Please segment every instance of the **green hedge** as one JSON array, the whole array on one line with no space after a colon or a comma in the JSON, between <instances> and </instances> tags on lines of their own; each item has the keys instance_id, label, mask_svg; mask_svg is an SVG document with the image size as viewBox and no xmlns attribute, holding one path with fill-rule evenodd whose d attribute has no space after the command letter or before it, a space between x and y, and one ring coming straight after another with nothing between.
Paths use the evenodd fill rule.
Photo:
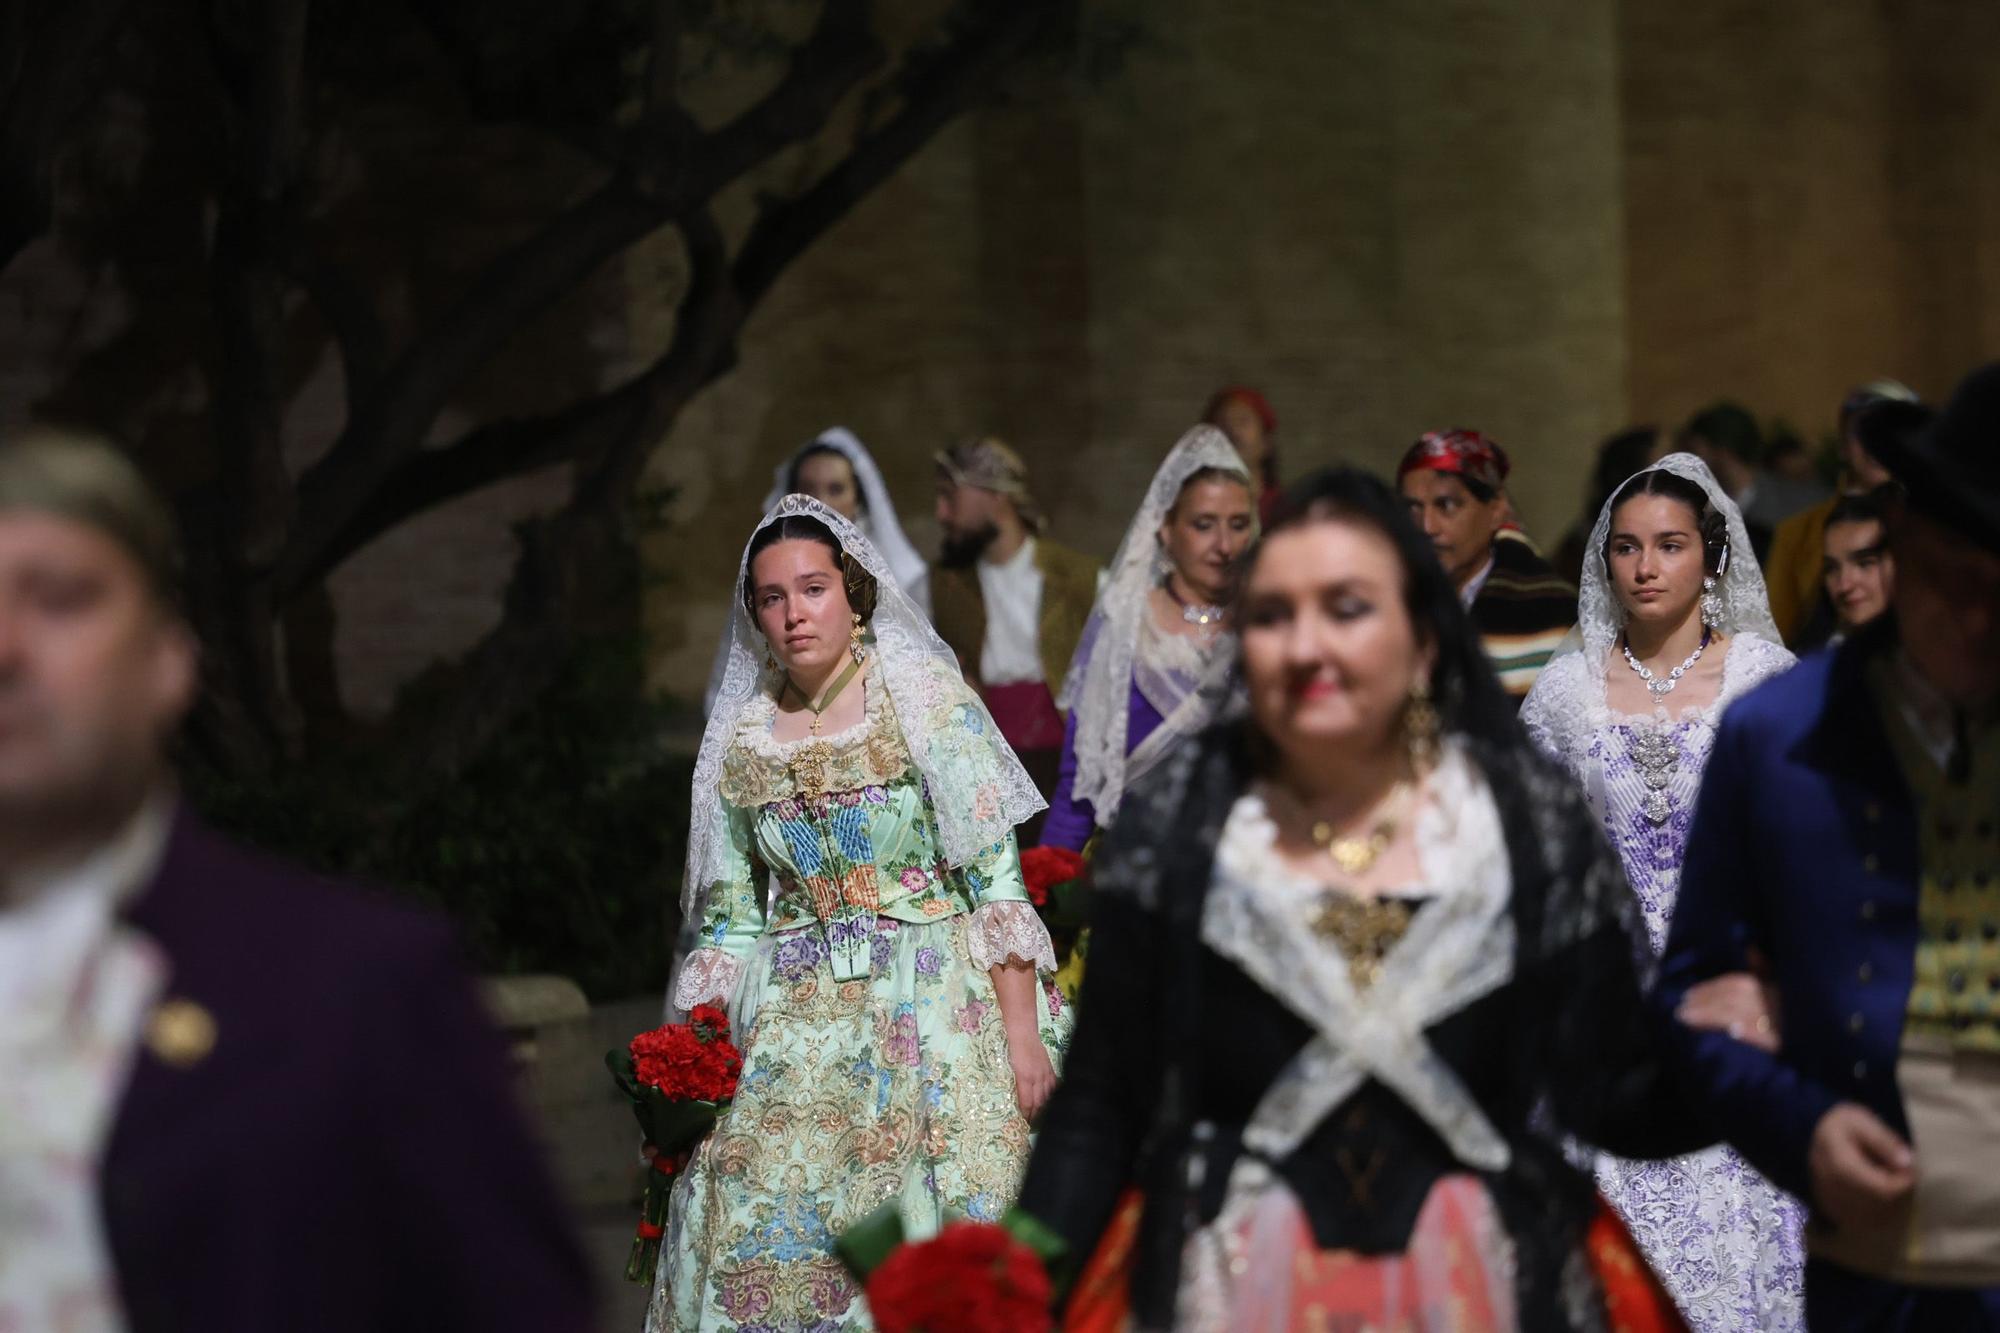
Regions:
<instances>
[{"instance_id":1,"label":"green hedge","mask_svg":"<svg viewBox=\"0 0 2000 1333\"><path fill-rule=\"evenodd\" d=\"M582 653L550 693L453 783L419 800L383 789L366 742L315 759L271 781L243 782L193 764L188 773L189 798L212 822L249 842L331 873L376 883L442 910L457 921L476 966L494 973L554 972L574 978L594 1000L664 991L686 833L691 757L668 752L658 741L675 708L643 697L637 644L599 644Z\"/></svg>"}]
</instances>

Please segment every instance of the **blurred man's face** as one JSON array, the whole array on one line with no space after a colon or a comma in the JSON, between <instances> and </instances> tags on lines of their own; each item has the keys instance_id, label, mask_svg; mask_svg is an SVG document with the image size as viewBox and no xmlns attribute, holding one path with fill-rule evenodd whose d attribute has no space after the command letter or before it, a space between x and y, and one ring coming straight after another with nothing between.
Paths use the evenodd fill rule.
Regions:
<instances>
[{"instance_id":1,"label":"blurred man's face","mask_svg":"<svg viewBox=\"0 0 2000 1333\"><path fill-rule=\"evenodd\" d=\"M1823 583L1843 632L1851 632L1885 612L1894 593L1894 561L1888 550L1882 523L1871 519L1837 523L1826 528L1823 543Z\"/></svg>"},{"instance_id":2,"label":"blurred man's face","mask_svg":"<svg viewBox=\"0 0 2000 1333\"><path fill-rule=\"evenodd\" d=\"M1974 543L1938 522L1905 509L1891 517L1890 540L1896 563L1896 602L1899 632L1905 649L1928 680L1946 696L1962 706L1984 707L2000 698L2000 555Z\"/></svg>"},{"instance_id":3,"label":"blurred man's face","mask_svg":"<svg viewBox=\"0 0 2000 1333\"><path fill-rule=\"evenodd\" d=\"M1404 474L1398 485L1411 517L1429 539L1440 561L1456 586L1463 588L1475 577L1491 555L1493 540L1505 521L1509 506L1503 494L1484 501L1475 496L1457 475L1421 468Z\"/></svg>"},{"instance_id":4,"label":"blurred man's face","mask_svg":"<svg viewBox=\"0 0 2000 1333\"><path fill-rule=\"evenodd\" d=\"M998 536L997 507L1010 502L996 492L940 478L938 485L935 516L941 531L942 543L941 560L946 566L963 567L975 561Z\"/></svg>"},{"instance_id":5,"label":"blurred man's face","mask_svg":"<svg viewBox=\"0 0 2000 1333\"><path fill-rule=\"evenodd\" d=\"M1251 405L1240 398L1230 397L1222 403L1211 418L1211 422L1225 433L1254 476L1259 475L1269 449L1269 442L1265 433L1262 419Z\"/></svg>"},{"instance_id":6,"label":"blurred man's face","mask_svg":"<svg viewBox=\"0 0 2000 1333\"><path fill-rule=\"evenodd\" d=\"M166 738L191 703L196 683L196 653L190 632L157 600L137 562L115 541L91 526L54 515L17 511L0 514L0 824L19 827L21 820L68 824L119 811L142 795L158 775Z\"/></svg>"}]
</instances>

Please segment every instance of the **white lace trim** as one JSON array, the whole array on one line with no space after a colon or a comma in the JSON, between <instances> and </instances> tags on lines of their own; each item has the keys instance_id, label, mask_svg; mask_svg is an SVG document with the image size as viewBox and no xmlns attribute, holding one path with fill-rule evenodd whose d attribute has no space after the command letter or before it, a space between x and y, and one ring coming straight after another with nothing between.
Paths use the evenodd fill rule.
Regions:
<instances>
[{"instance_id":1,"label":"white lace trim","mask_svg":"<svg viewBox=\"0 0 2000 1333\"><path fill-rule=\"evenodd\" d=\"M1460 744L1449 743L1443 760L1429 779L1415 830L1423 884L1435 894L1387 956L1372 987L1356 993L1344 958L1306 925L1318 889L1292 873L1273 852L1276 829L1261 796L1253 791L1235 802L1218 846L1215 883L1203 911L1202 938L1310 1024L1316 1034L1266 1091L1245 1132L1244 1143L1271 1158L1288 1155L1370 1076L1387 1085L1432 1126L1460 1160L1481 1170L1502 1170L1512 1158L1508 1145L1452 1069L1429 1047L1423 1029L1510 981L1515 953L1510 871L1503 832L1490 790Z\"/></svg>"},{"instance_id":2,"label":"white lace trim","mask_svg":"<svg viewBox=\"0 0 2000 1333\"><path fill-rule=\"evenodd\" d=\"M676 981L672 995L672 1005L684 1012L704 1003L727 1007L745 970L743 960L719 948L701 948L689 954Z\"/></svg>"},{"instance_id":3,"label":"white lace trim","mask_svg":"<svg viewBox=\"0 0 2000 1333\"><path fill-rule=\"evenodd\" d=\"M789 740L779 741L772 733L777 701L771 693L760 691L745 704L733 743L755 756L780 765L789 763L805 745L817 741L840 748L850 747L864 740L870 728L887 720L887 704L875 653L870 655L864 672L864 714L862 720L839 731L816 736L809 733Z\"/></svg>"},{"instance_id":4,"label":"white lace trim","mask_svg":"<svg viewBox=\"0 0 2000 1333\"><path fill-rule=\"evenodd\" d=\"M1607 661L1593 669L1588 653L1571 652L1560 655L1541 673L1522 706L1521 719L1537 747L1580 776L1591 738L1604 729L1617 723L1653 725L1651 715L1614 713L1607 703ZM1715 699L1706 705L1691 706L1669 715L1672 726L1691 721L1714 728L1729 705L1756 685L1791 668L1797 660L1785 647L1750 630L1733 636L1725 646L1722 677Z\"/></svg>"},{"instance_id":5,"label":"white lace trim","mask_svg":"<svg viewBox=\"0 0 2000 1333\"><path fill-rule=\"evenodd\" d=\"M1250 471L1223 433L1204 424L1184 433L1156 472L1102 584L1085 631L1085 644L1063 683L1057 702L1075 717L1073 796L1092 805L1098 825L1109 828L1130 778L1128 754L1129 699L1142 630L1152 614L1149 594L1156 581L1157 534L1188 478L1210 467L1239 475L1255 497ZM1200 687L1208 680L1205 672L1160 727L1169 736L1193 734L1212 717L1216 700ZM1210 653L1208 663L1234 657L1233 653Z\"/></svg>"},{"instance_id":6,"label":"white lace trim","mask_svg":"<svg viewBox=\"0 0 2000 1333\"><path fill-rule=\"evenodd\" d=\"M1053 975L1057 969L1052 939L1031 902L1003 901L984 904L973 910L968 925L968 941L972 962L980 969L990 969L1010 961L1031 964L1041 973Z\"/></svg>"}]
</instances>

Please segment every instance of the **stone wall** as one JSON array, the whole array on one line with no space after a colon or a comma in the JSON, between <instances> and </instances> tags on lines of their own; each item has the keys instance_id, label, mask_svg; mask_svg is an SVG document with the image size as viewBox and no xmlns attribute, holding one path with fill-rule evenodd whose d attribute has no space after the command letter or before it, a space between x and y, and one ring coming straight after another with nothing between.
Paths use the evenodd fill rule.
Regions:
<instances>
[{"instance_id":1,"label":"stone wall","mask_svg":"<svg viewBox=\"0 0 2000 1333\"><path fill-rule=\"evenodd\" d=\"M2000 351L2000 93L1991 77L1992 52L2000 49L2000 7L1971 0L1914 0L1887 5L1851 0L1733 0L1699 5L1624 4L1620 21L1632 416L1670 421L1724 392L1819 435L1848 387L1883 374L1899 376L1928 395L1946 393L1959 373Z\"/></svg>"}]
</instances>

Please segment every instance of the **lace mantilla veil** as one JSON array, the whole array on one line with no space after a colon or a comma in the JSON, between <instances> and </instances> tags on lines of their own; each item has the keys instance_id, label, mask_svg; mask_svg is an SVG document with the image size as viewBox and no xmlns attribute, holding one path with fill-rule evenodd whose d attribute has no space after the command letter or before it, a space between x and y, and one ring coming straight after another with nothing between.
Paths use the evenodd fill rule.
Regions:
<instances>
[{"instance_id":1,"label":"lace mantilla veil","mask_svg":"<svg viewBox=\"0 0 2000 1333\"><path fill-rule=\"evenodd\" d=\"M829 428L788 455L775 469L772 486L760 509L768 515L790 490L791 476L802 454L817 448L832 449L850 462L863 503L863 520L855 527L874 545L902 588L926 619L931 614L928 564L904 533L880 469L865 446L849 429L837 426ZM704 715L714 713L728 665L732 629L727 623L719 642L704 695Z\"/></svg>"},{"instance_id":2,"label":"lace mantilla veil","mask_svg":"<svg viewBox=\"0 0 2000 1333\"><path fill-rule=\"evenodd\" d=\"M1711 507L1725 517L1727 538L1726 563L1715 584L1722 611L1713 628L1726 636L1754 635L1776 646L1783 643L1769 608L1767 590L1740 510L1701 460L1690 453L1670 453L1647 471L1666 471L1698 485L1707 496ZM1557 650L1555 660L1578 653L1584 654L1586 679L1601 680L1624 623L1624 613L1611 586L1604 553L1618 492L1602 508L1589 537L1582 573L1577 627Z\"/></svg>"},{"instance_id":3,"label":"lace mantilla veil","mask_svg":"<svg viewBox=\"0 0 2000 1333\"><path fill-rule=\"evenodd\" d=\"M1135 776L1128 753L1129 696L1145 618L1151 615L1149 593L1156 581L1157 535L1188 479L1203 469L1217 469L1241 478L1255 501L1257 491L1246 464L1220 429L1200 424L1183 435L1160 466L1116 554L1094 606L1083 649L1067 674L1057 702L1076 718L1074 797L1091 804L1099 827L1108 827L1129 781ZM1147 748L1157 755L1177 734L1198 732L1228 693L1233 671L1219 670L1214 662L1191 692L1202 695L1202 704L1175 708L1159 727L1161 745Z\"/></svg>"},{"instance_id":4,"label":"lace mantilla veil","mask_svg":"<svg viewBox=\"0 0 2000 1333\"><path fill-rule=\"evenodd\" d=\"M843 550L875 578L879 595L870 628L876 667L913 762L922 777L937 822L943 855L953 867L972 860L1046 805L1033 782L1000 734L986 709L961 676L956 657L905 592L880 552L854 525L811 497L795 494L780 498L751 534L793 514L811 517L827 526ZM732 589L727 664L701 741L691 786L691 817L682 905L684 923L697 920L706 887L720 879L727 840L725 803L719 788L722 767L745 708L760 691L775 692L781 677L764 669L766 646L739 594L747 571L748 541Z\"/></svg>"}]
</instances>

